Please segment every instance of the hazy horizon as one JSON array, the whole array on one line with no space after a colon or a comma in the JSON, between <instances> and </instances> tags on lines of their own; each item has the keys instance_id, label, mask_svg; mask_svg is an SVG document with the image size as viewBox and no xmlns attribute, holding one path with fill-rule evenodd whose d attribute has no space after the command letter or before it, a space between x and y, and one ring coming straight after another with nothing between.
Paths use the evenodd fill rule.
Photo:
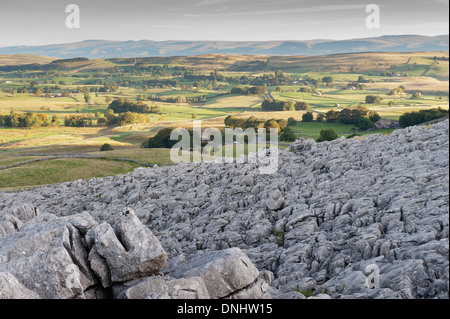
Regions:
<instances>
[{"instance_id":1,"label":"hazy horizon","mask_svg":"<svg viewBox=\"0 0 450 319\"><path fill-rule=\"evenodd\" d=\"M91 41L93 42L97 41L114 42L132 42L149 41L157 43L170 42L184 42L182 41L191 42L307 42L311 41L316 42L339 41L347 41L364 39L369 37L365 37L363 38L335 39L294 39L288 39L270 40L272 39L264 40L216 40L212 39L196 40L170 39L164 40L140 39L136 40L130 40L98 39L87 39L79 41L55 43L46 43L34 45L19 45L0 47L0 48L15 47L24 47L45 46L60 45ZM448 32L447 34L441 34L429 36L430 35L416 34L387 34L374 37L373 38L389 37L402 36L413 36L436 37L440 37L449 36Z\"/></svg>"},{"instance_id":2,"label":"hazy horizon","mask_svg":"<svg viewBox=\"0 0 450 319\"><path fill-rule=\"evenodd\" d=\"M319 39L342 40L375 37L390 35L411 35L436 36L448 34L448 0L411 1L399 0L394 2L386 0L370 1L343 0L338 2L329 0L316 1L310 0L281 0L275 1L261 0L256 3L252 0L131 0L127 1L87 0L76 0L67 3L56 0L26 0L6 1L2 0L0 15L0 27L3 31L0 40L0 47L48 45L77 42L96 39L110 41L137 41L146 40L158 42L172 41L310 41ZM80 29L68 29L65 24L66 16L66 5L73 3L80 7ZM365 23L367 17L366 6L373 3L380 7L380 29L368 29Z\"/></svg>"}]
</instances>

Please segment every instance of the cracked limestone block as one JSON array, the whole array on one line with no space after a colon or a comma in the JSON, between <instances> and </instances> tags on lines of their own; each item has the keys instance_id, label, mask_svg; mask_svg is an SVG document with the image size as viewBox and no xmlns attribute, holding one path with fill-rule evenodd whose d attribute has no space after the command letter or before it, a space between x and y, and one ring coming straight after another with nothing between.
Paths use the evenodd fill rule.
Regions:
<instances>
[{"instance_id":1,"label":"cracked limestone block","mask_svg":"<svg viewBox=\"0 0 450 319\"><path fill-rule=\"evenodd\" d=\"M87 236L91 243L93 239L95 252L90 254L90 261L96 264L95 268L96 274L101 274L102 282L106 286L110 285L107 270L108 268L111 277L110 280L115 283L127 281L137 278L156 274L166 267L168 258L158 239L154 235L146 226L142 224L135 214L131 209L125 209L119 215L114 230L110 224L104 223L94 228ZM107 269L101 265L102 259L106 264Z\"/></svg>"},{"instance_id":2,"label":"cracked limestone block","mask_svg":"<svg viewBox=\"0 0 450 319\"><path fill-rule=\"evenodd\" d=\"M113 292L115 299L161 299L162 296L165 299L210 299L206 286L202 278L198 277L185 278L177 279L169 277L162 277L154 276L134 280L123 284L124 285L115 285L113 288Z\"/></svg>"},{"instance_id":3,"label":"cracked limestone block","mask_svg":"<svg viewBox=\"0 0 450 319\"><path fill-rule=\"evenodd\" d=\"M12 274L8 272L0 272L0 300L5 299L40 299L38 294L28 289L18 282L16 278Z\"/></svg>"},{"instance_id":4,"label":"cracked limestone block","mask_svg":"<svg viewBox=\"0 0 450 319\"><path fill-rule=\"evenodd\" d=\"M9 213L3 214L0 211L0 238L13 231L18 229L25 223L40 214L39 209L35 206L29 203L22 203L14 206Z\"/></svg>"},{"instance_id":5,"label":"cracked limestone block","mask_svg":"<svg viewBox=\"0 0 450 319\"><path fill-rule=\"evenodd\" d=\"M268 291L270 286L266 280L260 275L255 281L247 287L236 292L225 298L230 299L234 299L238 300L247 299L272 299L271 295Z\"/></svg>"},{"instance_id":6,"label":"cracked limestone block","mask_svg":"<svg viewBox=\"0 0 450 319\"><path fill-rule=\"evenodd\" d=\"M282 209L285 202L285 200L280 191L277 189L272 188L272 186L269 186L267 190L266 188L267 193L266 206L270 211L276 211Z\"/></svg>"},{"instance_id":7,"label":"cracked limestone block","mask_svg":"<svg viewBox=\"0 0 450 319\"><path fill-rule=\"evenodd\" d=\"M208 290L209 294L212 299L224 298L239 290L247 287L254 283L259 275L259 271L244 252L238 248L232 248L221 251L214 251L202 253L198 253L186 262L179 265L169 275L175 278L201 277L204 281Z\"/></svg>"},{"instance_id":8,"label":"cracked limestone block","mask_svg":"<svg viewBox=\"0 0 450 319\"><path fill-rule=\"evenodd\" d=\"M87 263L87 253L82 243L82 238L80 231L76 228L77 222L71 220L76 220L81 217L85 222L85 227L93 227L97 223L87 214L77 215L60 218L50 214L40 214L22 226L19 230L12 232L0 239L0 272L10 272L22 286L38 294L40 298L51 299L73 299L89 287L95 284L95 279Z\"/></svg>"}]
</instances>

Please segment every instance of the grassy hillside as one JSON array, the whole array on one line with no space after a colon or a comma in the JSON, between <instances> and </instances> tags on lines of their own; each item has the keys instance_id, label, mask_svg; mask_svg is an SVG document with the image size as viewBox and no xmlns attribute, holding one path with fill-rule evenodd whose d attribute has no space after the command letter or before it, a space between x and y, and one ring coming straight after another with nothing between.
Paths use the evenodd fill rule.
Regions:
<instances>
[{"instance_id":1,"label":"grassy hillside","mask_svg":"<svg viewBox=\"0 0 450 319\"><path fill-rule=\"evenodd\" d=\"M53 59L33 56L18 56L0 57L8 67L0 70L0 117L14 112L22 114L29 112L45 114L49 118L56 116L61 126L25 128L0 127L0 167L43 156L29 156L37 153L52 154L59 153L103 155L108 159L61 159L31 163L0 171L0 189L35 186L72 180L126 173L136 168L137 164L117 162L118 157L159 165L170 163L169 150L140 149L140 145L165 127L191 127L194 118L202 121L202 127L224 128L224 119L230 114L244 120L253 116L261 120L294 118L299 123L291 128L297 137L318 138L322 129L334 129L339 136L361 135L377 133L389 134L390 130L358 132L353 125L337 123L301 123L305 111L264 111L261 107L263 100L271 98L282 101L307 102L315 116L348 107L364 106L377 113L383 118L397 120L403 113L440 107L448 109L448 52L425 52L421 53L377 53L345 54L315 57L246 56L242 55L206 55L191 57L161 57L58 61L48 64ZM64 127L64 117L73 115L103 118L110 102L119 98L125 98L135 102L139 100L149 106L159 106L159 113L145 115L147 123L113 127L94 125L90 127ZM233 87L249 87L264 85L271 94L254 95L230 94ZM374 95L383 99L379 104L365 104L367 95ZM162 99L178 97L198 100L171 103ZM332 86L322 82L313 84L310 79L320 81L327 76L333 78ZM107 142L115 151L99 153L100 147ZM401 86L406 89L402 94L390 95L391 91ZM358 81L364 86L359 89L348 89ZM85 102L85 90L90 91L89 102ZM44 63L38 66L22 67L31 63ZM423 93L420 97L412 98L415 92ZM162 101L151 100L152 95ZM70 95L62 97L64 91Z\"/></svg>"},{"instance_id":2,"label":"grassy hillside","mask_svg":"<svg viewBox=\"0 0 450 319\"><path fill-rule=\"evenodd\" d=\"M15 54L11 55L0 55L0 66L7 65L18 65L31 64L35 63L42 64L50 63L52 61L57 59L53 58L34 55L22 54Z\"/></svg>"}]
</instances>

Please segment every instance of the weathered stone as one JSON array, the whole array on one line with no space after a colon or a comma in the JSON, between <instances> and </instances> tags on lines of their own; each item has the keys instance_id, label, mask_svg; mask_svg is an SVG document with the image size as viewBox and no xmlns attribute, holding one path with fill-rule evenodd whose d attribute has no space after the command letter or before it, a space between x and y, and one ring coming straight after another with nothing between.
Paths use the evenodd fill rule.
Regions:
<instances>
[{"instance_id":1,"label":"weathered stone","mask_svg":"<svg viewBox=\"0 0 450 319\"><path fill-rule=\"evenodd\" d=\"M193 258L182 264L177 266L177 269L170 273L171 276L176 278L189 277L202 277L208 289L209 294L212 299L223 298L228 296L234 292L248 286L254 282L258 276L259 272L247 256L239 248L233 248L228 250L203 253L194 255Z\"/></svg>"},{"instance_id":2,"label":"weathered stone","mask_svg":"<svg viewBox=\"0 0 450 319\"><path fill-rule=\"evenodd\" d=\"M327 289L331 298L448 298L449 261L449 169L449 120L430 126L420 126L396 130L390 135L375 134L354 139L341 138L331 142L317 143L313 140L300 139L279 154L279 170L273 174L263 175L256 163L195 163L149 169L140 168L130 174L70 182L46 187L0 194L0 271L10 272L26 288L38 293L40 297L93 298L104 287L114 286L112 268L119 283L156 272L161 268L167 275L205 253L205 263L190 268L204 269L209 261L214 269L242 269L242 263L233 264L224 258L219 261L211 257L229 249L242 249L260 273L269 272L274 275L264 279L272 286L266 290L275 298L303 298L295 291L297 283L309 288L315 282L314 294ZM253 294L257 285L257 272L251 272L238 282L246 284L231 285L221 276L204 281L215 283L211 297ZM149 229L156 236L171 262L165 271L163 258L152 267L144 261L157 250L139 246ZM88 280L80 278L82 288L68 291L42 275L43 268L50 277L65 278L76 271L66 272L64 266L74 263ZM365 285L367 264L380 266L381 289L368 289ZM133 217L126 223L115 212L129 206L136 211L140 224ZM21 237L34 231L41 236L38 245ZM13 247L12 241L23 243L24 257L16 250L3 247ZM152 292L144 298L171 298L167 293ZM39 227L51 223L58 224L52 232ZM50 250L56 255L49 261L44 258ZM101 248L97 236L110 246ZM69 246L70 252L55 248ZM43 214L36 216L38 210L55 215ZM35 288L35 283L47 286ZM178 279L186 277L181 272Z\"/></svg>"},{"instance_id":3,"label":"weathered stone","mask_svg":"<svg viewBox=\"0 0 450 319\"><path fill-rule=\"evenodd\" d=\"M12 274L8 272L0 272L0 300L3 299L40 299L38 294L28 289L18 282L16 278Z\"/></svg>"},{"instance_id":4,"label":"weathered stone","mask_svg":"<svg viewBox=\"0 0 450 319\"><path fill-rule=\"evenodd\" d=\"M272 189L268 191L266 202L266 205L269 210L274 211L279 210L283 207L284 203L284 199L281 193L278 189Z\"/></svg>"},{"instance_id":5,"label":"weathered stone","mask_svg":"<svg viewBox=\"0 0 450 319\"><path fill-rule=\"evenodd\" d=\"M234 293L228 296L227 299L271 299L271 295L268 291L269 285L265 279L261 277L258 277L256 281L249 286Z\"/></svg>"},{"instance_id":6,"label":"weathered stone","mask_svg":"<svg viewBox=\"0 0 450 319\"><path fill-rule=\"evenodd\" d=\"M111 275L111 282L121 282L158 273L167 265L167 255L158 240L149 229L142 224L131 209L126 209L117 217L119 218L116 224L116 233L109 224L104 223L94 228L95 253L101 256L105 261ZM108 280L104 277L103 282L107 284ZM96 261L101 261L97 257Z\"/></svg>"},{"instance_id":7,"label":"weathered stone","mask_svg":"<svg viewBox=\"0 0 450 319\"><path fill-rule=\"evenodd\" d=\"M161 299L162 296L165 299L210 299L208 291L202 278L198 277L195 277L176 279L168 277L146 277L148 278L139 279L120 285L116 285L114 288L114 297L117 299Z\"/></svg>"},{"instance_id":8,"label":"weathered stone","mask_svg":"<svg viewBox=\"0 0 450 319\"><path fill-rule=\"evenodd\" d=\"M0 239L0 272L9 272L26 288L35 292L42 298L51 299L66 299L73 298L95 283L95 280L87 263L87 254L82 243L82 238L78 230L71 222L79 217L77 215L59 218L48 214L41 214L23 225L19 231L15 231Z\"/></svg>"}]
</instances>

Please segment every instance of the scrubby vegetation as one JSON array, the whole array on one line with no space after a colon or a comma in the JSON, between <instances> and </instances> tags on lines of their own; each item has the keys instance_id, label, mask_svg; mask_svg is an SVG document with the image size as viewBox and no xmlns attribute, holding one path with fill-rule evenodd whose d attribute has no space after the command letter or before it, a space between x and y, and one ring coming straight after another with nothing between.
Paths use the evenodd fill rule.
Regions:
<instances>
[{"instance_id":1,"label":"scrubby vegetation","mask_svg":"<svg viewBox=\"0 0 450 319\"><path fill-rule=\"evenodd\" d=\"M417 112L409 112L402 115L399 120L399 123L403 128L416 125L431 121L437 119L443 118L449 116L449 111L441 108L435 108L437 109L425 110L421 110Z\"/></svg>"}]
</instances>

